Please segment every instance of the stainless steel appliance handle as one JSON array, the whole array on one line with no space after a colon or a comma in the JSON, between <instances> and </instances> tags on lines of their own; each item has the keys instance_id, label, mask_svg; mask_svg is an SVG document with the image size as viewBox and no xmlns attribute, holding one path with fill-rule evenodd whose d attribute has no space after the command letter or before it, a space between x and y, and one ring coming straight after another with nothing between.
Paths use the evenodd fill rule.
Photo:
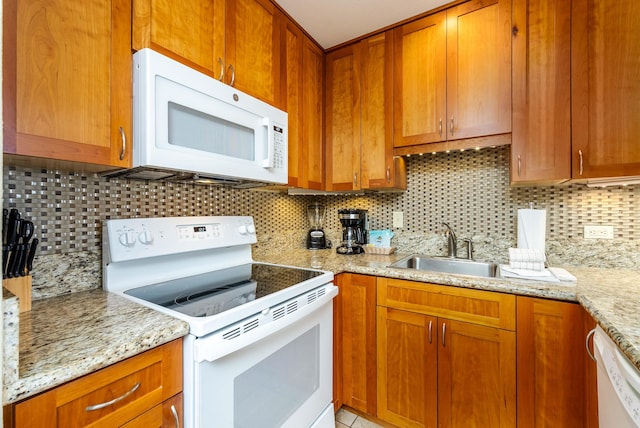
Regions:
<instances>
[{"instance_id":1,"label":"stainless steel appliance handle","mask_svg":"<svg viewBox=\"0 0 640 428\"><path fill-rule=\"evenodd\" d=\"M596 361L593 351L590 350L589 343L590 339L592 338L596 330L595 328L591 330L590 330L588 334L586 336L585 345L587 353L592 360Z\"/></svg>"},{"instance_id":2,"label":"stainless steel appliance handle","mask_svg":"<svg viewBox=\"0 0 640 428\"><path fill-rule=\"evenodd\" d=\"M102 403L94 405L87 406L85 410L88 412L102 409L118 402L126 398L132 394L140 387L141 383L138 382L128 391L122 395L107 402Z\"/></svg>"}]
</instances>

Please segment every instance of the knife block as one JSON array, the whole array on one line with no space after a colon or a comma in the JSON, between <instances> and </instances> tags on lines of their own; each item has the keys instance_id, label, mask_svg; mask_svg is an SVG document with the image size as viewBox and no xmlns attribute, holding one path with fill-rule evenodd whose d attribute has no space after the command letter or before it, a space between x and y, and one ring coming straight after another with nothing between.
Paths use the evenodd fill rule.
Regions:
<instances>
[{"instance_id":1,"label":"knife block","mask_svg":"<svg viewBox=\"0 0 640 428\"><path fill-rule=\"evenodd\" d=\"M19 277L6 279L2 279L2 285L19 298L19 313L26 312L31 310L32 294L32 276L29 275Z\"/></svg>"}]
</instances>

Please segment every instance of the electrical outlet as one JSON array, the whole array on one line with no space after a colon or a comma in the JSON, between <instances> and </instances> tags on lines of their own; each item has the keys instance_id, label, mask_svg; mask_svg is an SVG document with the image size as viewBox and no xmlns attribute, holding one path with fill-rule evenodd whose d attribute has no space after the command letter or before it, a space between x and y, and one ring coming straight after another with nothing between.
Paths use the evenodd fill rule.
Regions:
<instances>
[{"instance_id":1,"label":"electrical outlet","mask_svg":"<svg viewBox=\"0 0 640 428\"><path fill-rule=\"evenodd\" d=\"M403 212L393 212L393 223L392 223L394 228L403 228L403 224L404 220L403 216Z\"/></svg>"},{"instance_id":2,"label":"electrical outlet","mask_svg":"<svg viewBox=\"0 0 640 428\"><path fill-rule=\"evenodd\" d=\"M584 225L584 239L614 239L614 230L613 226L588 226Z\"/></svg>"}]
</instances>

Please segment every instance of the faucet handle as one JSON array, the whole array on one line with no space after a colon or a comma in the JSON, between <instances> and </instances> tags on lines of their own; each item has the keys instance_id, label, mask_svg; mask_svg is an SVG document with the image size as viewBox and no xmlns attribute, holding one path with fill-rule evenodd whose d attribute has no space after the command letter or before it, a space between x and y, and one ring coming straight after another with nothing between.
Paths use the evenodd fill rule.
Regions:
<instances>
[{"instance_id":1,"label":"faucet handle","mask_svg":"<svg viewBox=\"0 0 640 428\"><path fill-rule=\"evenodd\" d=\"M467 259L469 260L473 260L473 241L469 238L465 238L461 240L467 244Z\"/></svg>"}]
</instances>

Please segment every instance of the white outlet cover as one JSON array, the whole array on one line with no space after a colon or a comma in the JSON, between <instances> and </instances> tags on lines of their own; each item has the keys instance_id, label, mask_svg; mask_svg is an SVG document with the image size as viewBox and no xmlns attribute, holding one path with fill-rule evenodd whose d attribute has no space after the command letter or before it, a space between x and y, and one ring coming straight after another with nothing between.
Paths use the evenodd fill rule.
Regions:
<instances>
[{"instance_id":1,"label":"white outlet cover","mask_svg":"<svg viewBox=\"0 0 640 428\"><path fill-rule=\"evenodd\" d=\"M403 226L403 220L404 220L403 216L403 212L393 212L393 217L392 221L394 229L395 228L402 228Z\"/></svg>"},{"instance_id":2,"label":"white outlet cover","mask_svg":"<svg viewBox=\"0 0 640 428\"><path fill-rule=\"evenodd\" d=\"M594 226L584 225L584 239L614 239L614 230L613 226L609 226L593 225Z\"/></svg>"}]
</instances>

